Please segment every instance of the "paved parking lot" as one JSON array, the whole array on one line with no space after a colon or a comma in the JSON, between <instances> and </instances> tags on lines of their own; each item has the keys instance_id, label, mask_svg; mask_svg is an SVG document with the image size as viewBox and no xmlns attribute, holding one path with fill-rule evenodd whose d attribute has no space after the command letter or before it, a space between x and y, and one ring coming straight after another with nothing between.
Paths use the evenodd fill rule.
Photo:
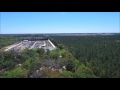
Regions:
<instances>
[{"instance_id":1,"label":"paved parking lot","mask_svg":"<svg viewBox=\"0 0 120 90\"><path fill-rule=\"evenodd\" d=\"M38 48L42 48L52 50L56 49L56 48L53 43L49 40L40 40L42 41L38 40L40 41L24 41L18 42L12 45L8 46L3 49L5 51L12 50L16 50L14 51L19 52L27 48L30 49L34 49L34 50Z\"/></svg>"}]
</instances>

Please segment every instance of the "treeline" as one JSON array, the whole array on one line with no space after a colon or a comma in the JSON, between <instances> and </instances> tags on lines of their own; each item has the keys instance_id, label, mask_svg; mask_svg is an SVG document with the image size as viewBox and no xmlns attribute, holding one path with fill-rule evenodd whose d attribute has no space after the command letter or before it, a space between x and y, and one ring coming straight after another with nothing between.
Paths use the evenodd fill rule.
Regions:
<instances>
[{"instance_id":1,"label":"treeline","mask_svg":"<svg viewBox=\"0 0 120 90\"><path fill-rule=\"evenodd\" d=\"M50 37L54 42L58 44L58 46L62 48L63 47L71 53L73 54L73 56L81 62L85 64L85 66L91 68L94 74L99 77L105 77L112 78L110 77L116 78L120 77L120 45L120 35L108 35L104 36L52 36Z\"/></svg>"},{"instance_id":2,"label":"treeline","mask_svg":"<svg viewBox=\"0 0 120 90\"><path fill-rule=\"evenodd\" d=\"M0 36L0 49L4 47L15 43L22 40L21 38L10 36Z\"/></svg>"}]
</instances>

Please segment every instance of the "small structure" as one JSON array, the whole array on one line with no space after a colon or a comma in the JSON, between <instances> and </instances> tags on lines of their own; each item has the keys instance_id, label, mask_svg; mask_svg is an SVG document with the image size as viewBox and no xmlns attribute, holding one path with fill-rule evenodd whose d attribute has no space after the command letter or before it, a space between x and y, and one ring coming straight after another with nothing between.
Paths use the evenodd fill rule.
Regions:
<instances>
[{"instance_id":1,"label":"small structure","mask_svg":"<svg viewBox=\"0 0 120 90\"><path fill-rule=\"evenodd\" d=\"M23 40L23 42L28 42L30 40Z\"/></svg>"}]
</instances>

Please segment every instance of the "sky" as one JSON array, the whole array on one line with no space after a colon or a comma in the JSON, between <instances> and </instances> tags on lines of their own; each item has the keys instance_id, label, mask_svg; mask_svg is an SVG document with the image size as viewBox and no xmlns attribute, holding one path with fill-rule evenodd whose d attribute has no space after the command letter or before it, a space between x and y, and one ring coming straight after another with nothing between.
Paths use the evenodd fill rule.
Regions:
<instances>
[{"instance_id":1,"label":"sky","mask_svg":"<svg viewBox=\"0 0 120 90\"><path fill-rule=\"evenodd\" d=\"M0 26L1 34L14 34L39 33L39 34L42 33L120 33L120 12L0 12Z\"/></svg>"}]
</instances>

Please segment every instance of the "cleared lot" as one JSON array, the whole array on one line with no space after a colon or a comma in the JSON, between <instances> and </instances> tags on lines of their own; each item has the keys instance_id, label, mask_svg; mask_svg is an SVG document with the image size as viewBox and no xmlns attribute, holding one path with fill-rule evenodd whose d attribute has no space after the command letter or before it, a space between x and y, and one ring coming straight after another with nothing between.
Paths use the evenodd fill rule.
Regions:
<instances>
[{"instance_id":1,"label":"cleared lot","mask_svg":"<svg viewBox=\"0 0 120 90\"><path fill-rule=\"evenodd\" d=\"M27 48L30 49L34 49L34 50L38 48L42 48L52 50L56 49L56 46L49 40L42 40L40 41L24 41L18 42L12 45L8 46L2 49L5 51L12 50L13 50L17 52L19 52Z\"/></svg>"}]
</instances>

